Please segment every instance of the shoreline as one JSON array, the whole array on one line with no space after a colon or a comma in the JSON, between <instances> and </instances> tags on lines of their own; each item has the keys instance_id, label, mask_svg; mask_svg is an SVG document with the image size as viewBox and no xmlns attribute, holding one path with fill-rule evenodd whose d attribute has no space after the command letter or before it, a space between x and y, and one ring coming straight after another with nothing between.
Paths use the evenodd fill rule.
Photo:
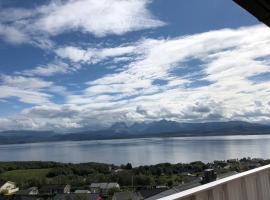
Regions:
<instances>
[{"instance_id":1,"label":"shoreline","mask_svg":"<svg viewBox=\"0 0 270 200\"><path fill-rule=\"evenodd\" d=\"M176 136L172 134L171 136L167 135L163 136L142 136L138 137L134 136L128 137L110 137L106 138L88 139L81 139L74 140L70 139L66 140L51 140L37 141L27 142L29 141L21 142L10 142L1 143L1 140L0 142L0 146L10 145L14 145L35 144L40 144L53 143L72 142L94 141L102 141L119 140L123 140L142 139L157 139L176 138L190 138L211 137L216 137L235 136L262 136L269 135L270 137L270 133L266 133L252 134L253 133L246 134L242 133L244 134L234 133L236 134L205 134L207 135L201 134L185 134L187 135Z\"/></svg>"}]
</instances>

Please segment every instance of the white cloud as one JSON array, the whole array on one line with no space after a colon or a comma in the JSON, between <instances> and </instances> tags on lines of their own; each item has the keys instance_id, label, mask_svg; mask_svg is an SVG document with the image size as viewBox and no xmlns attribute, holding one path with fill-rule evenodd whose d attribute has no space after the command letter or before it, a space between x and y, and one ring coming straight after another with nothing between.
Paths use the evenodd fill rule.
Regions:
<instances>
[{"instance_id":1,"label":"white cloud","mask_svg":"<svg viewBox=\"0 0 270 200\"><path fill-rule=\"evenodd\" d=\"M0 37L4 39L6 41L13 44L20 44L28 41L29 39L27 35L19 30L18 28L10 26L5 26L7 25L0 24Z\"/></svg>"},{"instance_id":2,"label":"white cloud","mask_svg":"<svg viewBox=\"0 0 270 200\"><path fill-rule=\"evenodd\" d=\"M68 64L61 62L54 62L56 63L51 63L47 65L39 66L32 69L21 71L23 72L18 72L15 74L19 74L27 76L43 76L47 77L56 75L61 74L65 74L73 72L78 70L79 68L80 70L80 65L75 65L72 67L71 68Z\"/></svg>"},{"instance_id":3,"label":"white cloud","mask_svg":"<svg viewBox=\"0 0 270 200\"><path fill-rule=\"evenodd\" d=\"M139 105L145 108L145 114L139 113L144 120L151 119L160 119L165 118L180 121L186 121L193 120L202 121L213 120L215 116L217 120L227 120L231 119L248 120L254 121L256 117L249 117L246 113L245 108L250 107L251 110L256 110L254 104L258 98L268 102L267 97L269 93L270 80L260 83L252 82L249 78L256 75L270 71L269 67L269 63L256 59L262 56L270 56L269 45L270 37L264 33L270 31L263 26L256 26L252 27L236 29L236 30L227 29L198 34L190 36L164 40L147 39L135 44L133 56L137 57L121 72L111 75L104 76L104 77L88 83L89 87L85 90L83 95L74 95L69 97L69 103L85 106L88 109L94 109L111 108L113 113L117 112L122 113L133 113ZM195 59L200 60L202 63L198 72L198 64L187 63ZM165 85L153 85L154 80L166 80ZM199 84L196 87L196 81L205 81L207 84L203 86ZM269 106L266 102L263 110L269 110ZM182 73L172 72L177 69L181 69ZM195 75L199 75L199 77L191 78ZM204 110L209 112L198 112ZM189 86L193 83L195 86Z\"/></svg>"},{"instance_id":4,"label":"white cloud","mask_svg":"<svg viewBox=\"0 0 270 200\"><path fill-rule=\"evenodd\" d=\"M66 89L62 86L58 86L56 85L52 82L46 81L39 78L31 77L19 76L15 76L1 75L0 80L0 89L1 93L0 94L0 99L7 99L11 97L16 97L19 101L30 104L42 105L45 104L47 105L54 104L50 99L54 96L53 95L52 93L61 94L66 94Z\"/></svg>"},{"instance_id":5,"label":"white cloud","mask_svg":"<svg viewBox=\"0 0 270 200\"><path fill-rule=\"evenodd\" d=\"M72 62L87 63L93 64L114 57L121 57L125 56L125 57L129 54L134 53L135 49L133 46L127 46L111 48L100 48L102 49L92 48L84 49L76 47L71 46L67 46L67 47L60 48L56 50L56 53L59 57L71 60Z\"/></svg>"},{"instance_id":6,"label":"white cloud","mask_svg":"<svg viewBox=\"0 0 270 200\"><path fill-rule=\"evenodd\" d=\"M90 59L91 57L90 53L87 55L86 56L87 52L85 50L70 46L69 47L61 48L60 48L56 50L56 54L62 58L67 58L74 62L84 61L82 62L84 62Z\"/></svg>"},{"instance_id":7,"label":"white cloud","mask_svg":"<svg viewBox=\"0 0 270 200\"><path fill-rule=\"evenodd\" d=\"M0 85L0 91L1 89L0 98L5 98L16 97L22 102L32 104L48 104L50 103L49 98L52 96L50 95L42 92L31 90L25 90L20 88L8 86Z\"/></svg>"},{"instance_id":8,"label":"white cloud","mask_svg":"<svg viewBox=\"0 0 270 200\"><path fill-rule=\"evenodd\" d=\"M53 44L51 37L65 32L77 31L93 35L99 37L115 34L120 35L133 31L159 27L164 25L165 23L155 18L148 9L148 4L152 1L146 0L69 0L67 1L51 1L46 5L41 5L35 8L30 9L16 8L5 8L0 14L0 35L5 41L17 44L25 42L36 45L42 48L52 48Z\"/></svg>"},{"instance_id":9,"label":"white cloud","mask_svg":"<svg viewBox=\"0 0 270 200\"><path fill-rule=\"evenodd\" d=\"M29 78L22 76L10 76L2 75L1 78L2 84L7 86L14 87L21 89L26 89L24 90L31 89L38 89L47 88L51 86L52 86L52 82L48 82L41 79L35 78Z\"/></svg>"},{"instance_id":10,"label":"white cloud","mask_svg":"<svg viewBox=\"0 0 270 200\"><path fill-rule=\"evenodd\" d=\"M120 35L130 31L139 30L147 28L153 28L164 25L164 23L154 18L147 8L149 1L147 0L98 0L100 1L92 0L71 0L66 3L60 4L55 4L50 6L51 9L48 9L41 18L36 21L36 27L53 35L61 33L70 30L80 30L91 33L97 36L104 36L110 34L115 34Z\"/></svg>"},{"instance_id":11,"label":"white cloud","mask_svg":"<svg viewBox=\"0 0 270 200\"><path fill-rule=\"evenodd\" d=\"M86 88L71 95L66 96L67 100L63 105L45 106L40 105L26 110L16 117L34 120L34 127L57 129L79 129L106 126L119 121L131 122L140 121L148 121L164 119L188 122L195 122L225 120L243 120L255 122L270 122L270 106L269 101L270 89L270 78L257 81L252 79L253 75L260 78L260 74L270 72L269 59L261 59L270 57L270 30L263 26L254 26L235 29L225 29L187 36L167 39L145 39L129 45L127 49L115 51L118 47L112 48L109 51L105 48L94 51L90 49L74 48L83 52L72 59L71 52L61 56L76 62L92 64L111 58L106 64L114 63L114 58L129 56L128 64L117 73L105 75L93 81L86 82ZM162 79L162 84L155 84ZM86 56L90 51L92 56Z\"/></svg>"}]
</instances>

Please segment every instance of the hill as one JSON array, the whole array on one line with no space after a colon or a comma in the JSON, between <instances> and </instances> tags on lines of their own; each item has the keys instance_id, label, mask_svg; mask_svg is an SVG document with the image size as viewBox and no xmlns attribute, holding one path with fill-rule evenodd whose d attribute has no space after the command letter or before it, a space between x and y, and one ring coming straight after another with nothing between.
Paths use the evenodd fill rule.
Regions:
<instances>
[{"instance_id":1,"label":"hill","mask_svg":"<svg viewBox=\"0 0 270 200\"><path fill-rule=\"evenodd\" d=\"M8 131L0 132L0 144L7 144L26 143L39 142L62 141L70 141L91 140L114 139L132 138L149 137L178 137L189 136L230 135L243 135L270 134L270 126L266 125L244 122L240 121L218 122L196 123L181 123L173 121L162 120L149 123L136 123L129 126L123 122L114 124L110 128L102 130L94 131L89 130L89 131L61 134L50 131Z\"/></svg>"}]
</instances>

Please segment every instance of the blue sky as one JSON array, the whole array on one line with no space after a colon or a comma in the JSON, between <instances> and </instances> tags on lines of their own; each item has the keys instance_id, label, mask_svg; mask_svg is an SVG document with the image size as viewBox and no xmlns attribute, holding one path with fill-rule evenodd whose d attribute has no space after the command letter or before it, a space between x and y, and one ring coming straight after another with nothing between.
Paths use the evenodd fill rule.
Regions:
<instances>
[{"instance_id":1,"label":"blue sky","mask_svg":"<svg viewBox=\"0 0 270 200\"><path fill-rule=\"evenodd\" d=\"M125 122L130 124L136 122L147 122L164 119L182 122L195 122L240 120L264 123L270 123L270 89L270 29L258 22L255 18L231 1L225 0L186 1L172 0L67 0L29 1L13 0L0 2L0 130L15 129L29 129L66 131L75 130L96 129L108 127L117 122Z\"/></svg>"}]
</instances>

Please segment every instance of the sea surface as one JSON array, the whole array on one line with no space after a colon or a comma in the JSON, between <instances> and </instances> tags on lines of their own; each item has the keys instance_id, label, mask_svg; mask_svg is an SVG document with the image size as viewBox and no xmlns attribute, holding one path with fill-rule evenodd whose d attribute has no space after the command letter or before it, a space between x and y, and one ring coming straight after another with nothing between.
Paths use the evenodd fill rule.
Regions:
<instances>
[{"instance_id":1,"label":"sea surface","mask_svg":"<svg viewBox=\"0 0 270 200\"><path fill-rule=\"evenodd\" d=\"M235 158L248 157L270 159L270 135L253 135L251 136L218 136L196 137L153 138L131 139L110 140L92 141L81 141L38 143L26 144L0 145L0 161L52 161L77 163L84 162L97 162L117 164L125 164L129 162L134 166L154 164L167 162L174 163L184 162L185 163L199 160L205 162Z\"/></svg>"}]
</instances>

